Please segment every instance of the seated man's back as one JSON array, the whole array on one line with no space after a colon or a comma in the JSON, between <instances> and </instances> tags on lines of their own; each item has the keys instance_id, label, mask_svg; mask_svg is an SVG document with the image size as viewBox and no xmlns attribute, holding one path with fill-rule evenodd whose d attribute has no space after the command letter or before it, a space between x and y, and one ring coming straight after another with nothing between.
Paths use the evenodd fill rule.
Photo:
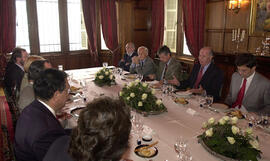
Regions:
<instances>
[{"instance_id":1,"label":"seated man's back","mask_svg":"<svg viewBox=\"0 0 270 161\"><path fill-rule=\"evenodd\" d=\"M45 155L47 150L53 141L59 137L65 135L65 131L59 122L54 116L42 103L36 100L25 108L21 114L18 120L16 128L15 143L15 150L16 156L18 161L27 161L42 160L43 156Z\"/></svg>"}]
</instances>

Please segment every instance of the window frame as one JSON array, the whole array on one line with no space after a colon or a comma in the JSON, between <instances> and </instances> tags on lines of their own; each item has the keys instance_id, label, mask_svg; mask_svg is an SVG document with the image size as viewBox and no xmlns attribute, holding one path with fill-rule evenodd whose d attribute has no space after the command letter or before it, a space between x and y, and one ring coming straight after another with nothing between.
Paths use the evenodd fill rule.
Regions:
<instances>
[{"instance_id":1,"label":"window frame","mask_svg":"<svg viewBox=\"0 0 270 161\"><path fill-rule=\"evenodd\" d=\"M52 55L67 54L72 53L70 54L77 53L87 53L85 52L89 50L88 49L76 50L70 50L69 44L69 40L68 19L68 10L67 12L68 7L67 0L58 0L58 5L59 21L60 41L61 51L41 52L40 51L40 45L38 27L37 3L36 0L26 0L26 7L28 23L29 40L30 50L29 52L32 54L39 55Z\"/></svg>"}]
</instances>

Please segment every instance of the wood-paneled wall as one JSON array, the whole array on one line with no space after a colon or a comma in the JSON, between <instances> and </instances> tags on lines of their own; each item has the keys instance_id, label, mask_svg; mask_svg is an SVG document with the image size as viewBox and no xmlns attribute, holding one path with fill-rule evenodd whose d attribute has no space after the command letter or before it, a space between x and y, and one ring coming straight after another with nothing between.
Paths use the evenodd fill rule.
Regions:
<instances>
[{"instance_id":1,"label":"wood-paneled wall","mask_svg":"<svg viewBox=\"0 0 270 161\"><path fill-rule=\"evenodd\" d=\"M228 0L208 0L206 10L206 24L205 45L212 47L215 52L222 53L234 53L236 50L236 44L232 42L232 29L240 28L246 30L246 34L245 38L243 42L239 44L239 53L255 53L257 47L261 46L261 41L266 37L262 36L254 36L248 35L249 31L250 20L251 6L251 0L243 0L242 3L241 8L237 14L232 11L227 9L228 7Z\"/></svg>"}]
</instances>

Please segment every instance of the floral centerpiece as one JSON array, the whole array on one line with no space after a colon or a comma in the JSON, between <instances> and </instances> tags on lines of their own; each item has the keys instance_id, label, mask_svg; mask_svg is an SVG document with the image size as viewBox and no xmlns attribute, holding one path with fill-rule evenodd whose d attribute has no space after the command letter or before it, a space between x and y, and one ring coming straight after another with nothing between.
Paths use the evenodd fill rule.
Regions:
<instances>
[{"instance_id":1,"label":"floral centerpiece","mask_svg":"<svg viewBox=\"0 0 270 161\"><path fill-rule=\"evenodd\" d=\"M115 84L115 76L113 75L111 70L107 68L102 68L102 69L98 71L95 75L95 79L94 81L96 85L101 86L107 85L110 86L113 84Z\"/></svg>"},{"instance_id":2,"label":"floral centerpiece","mask_svg":"<svg viewBox=\"0 0 270 161\"><path fill-rule=\"evenodd\" d=\"M123 99L125 103L134 109L138 112L148 115L149 114L158 114L167 111L167 110L163 103L162 104L162 100L158 99L157 98L154 94L155 94L155 90L149 87L150 86L146 83L142 83L138 80L134 80L136 81L130 82L131 83L125 85L122 90L119 94L122 99Z\"/></svg>"},{"instance_id":3,"label":"floral centerpiece","mask_svg":"<svg viewBox=\"0 0 270 161\"><path fill-rule=\"evenodd\" d=\"M203 123L203 128L205 131L203 134L198 136L200 142L209 150L219 154L215 156L225 156L222 160L238 160L257 161L258 158L260 158L261 151L259 149L258 137L255 138L251 128L248 128L242 131L237 125L238 117L233 117L223 116L220 120L216 122L214 118L210 118L208 121ZM225 158L231 158L229 159L223 159Z\"/></svg>"}]
</instances>

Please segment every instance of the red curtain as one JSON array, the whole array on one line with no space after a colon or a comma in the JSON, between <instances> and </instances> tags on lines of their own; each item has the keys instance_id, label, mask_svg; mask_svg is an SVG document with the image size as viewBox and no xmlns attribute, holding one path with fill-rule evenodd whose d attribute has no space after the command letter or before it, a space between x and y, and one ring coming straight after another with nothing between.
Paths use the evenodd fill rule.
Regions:
<instances>
[{"instance_id":1,"label":"red curtain","mask_svg":"<svg viewBox=\"0 0 270 161\"><path fill-rule=\"evenodd\" d=\"M113 58L113 65L117 66L121 58L121 55L118 49L118 44L117 25L116 4L116 0L100 0L101 18L101 22L103 35L106 45L110 50L112 52Z\"/></svg>"},{"instance_id":2,"label":"red curtain","mask_svg":"<svg viewBox=\"0 0 270 161\"><path fill-rule=\"evenodd\" d=\"M89 49L93 62L94 60L93 64L96 66L99 66L100 64L99 63L97 47L97 41L96 18L96 0L82 0L82 6L84 18L86 30L87 30Z\"/></svg>"},{"instance_id":3,"label":"red curtain","mask_svg":"<svg viewBox=\"0 0 270 161\"><path fill-rule=\"evenodd\" d=\"M197 60L198 60L199 52L202 47L203 47L204 43L204 34L205 20L205 16L206 0L183 0L183 13L184 29L186 37L187 45L191 53L195 58Z\"/></svg>"},{"instance_id":4,"label":"red curtain","mask_svg":"<svg viewBox=\"0 0 270 161\"><path fill-rule=\"evenodd\" d=\"M16 44L16 11L15 0L1 0L0 3L0 77L3 77L5 71L6 63L6 53L10 53L15 48Z\"/></svg>"},{"instance_id":5,"label":"red curtain","mask_svg":"<svg viewBox=\"0 0 270 161\"><path fill-rule=\"evenodd\" d=\"M151 57L153 58L155 57L158 50L162 45L163 44L164 28L164 0L152 0L152 19L151 17L152 23L152 40Z\"/></svg>"}]
</instances>

